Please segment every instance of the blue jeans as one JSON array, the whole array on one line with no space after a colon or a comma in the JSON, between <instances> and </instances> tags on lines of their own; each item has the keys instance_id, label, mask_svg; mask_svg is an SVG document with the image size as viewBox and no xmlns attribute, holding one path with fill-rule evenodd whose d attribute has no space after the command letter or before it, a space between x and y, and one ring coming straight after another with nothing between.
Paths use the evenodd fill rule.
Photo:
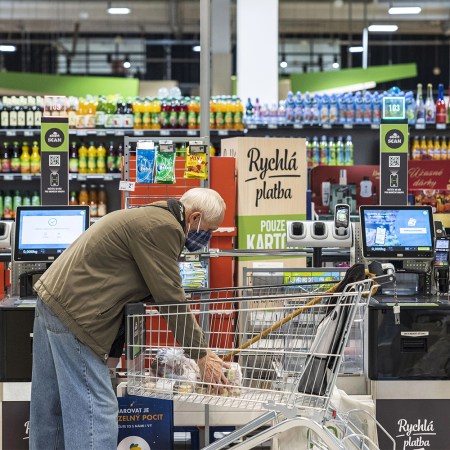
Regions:
<instances>
[{"instance_id":1,"label":"blue jeans","mask_svg":"<svg viewBox=\"0 0 450 450\"><path fill-rule=\"evenodd\" d=\"M92 350L80 342L39 298L37 302L33 334L33 363L30 420L30 450L117 450L118 425L117 419L118 411L117 400L113 390L107 366Z\"/></svg>"}]
</instances>

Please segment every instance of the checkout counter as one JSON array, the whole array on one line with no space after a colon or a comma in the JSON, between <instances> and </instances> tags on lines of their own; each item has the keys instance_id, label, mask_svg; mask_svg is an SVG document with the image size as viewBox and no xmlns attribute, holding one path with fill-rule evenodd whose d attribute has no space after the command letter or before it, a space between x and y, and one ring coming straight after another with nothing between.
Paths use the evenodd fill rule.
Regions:
<instances>
[{"instance_id":1,"label":"checkout counter","mask_svg":"<svg viewBox=\"0 0 450 450\"><path fill-rule=\"evenodd\" d=\"M448 425L448 413L450 405L450 313L449 290L449 248L450 238L440 226L435 227L430 207L368 206L361 208L361 243L364 259L368 262L377 261L368 267L375 272L381 268L396 272L396 281L390 285L382 285L370 302L366 322L366 372L370 380L372 395L376 403L377 419L396 441L398 449L414 449L446 450L450 448L450 429ZM392 448L392 444L383 438L380 432L380 448Z\"/></svg>"}]
</instances>

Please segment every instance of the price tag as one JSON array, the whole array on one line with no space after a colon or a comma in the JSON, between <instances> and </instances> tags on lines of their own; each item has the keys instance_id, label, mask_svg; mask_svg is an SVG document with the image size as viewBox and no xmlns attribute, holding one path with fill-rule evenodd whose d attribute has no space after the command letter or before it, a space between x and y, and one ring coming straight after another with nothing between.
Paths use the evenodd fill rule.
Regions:
<instances>
[{"instance_id":1,"label":"price tag","mask_svg":"<svg viewBox=\"0 0 450 450\"><path fill-rule=\"evenodd\" d=\"M207 146L205 145L201 145L195 144L197 145L190 145L190 150L189 148L190 154L201 154L206 153L206 150Z\"/></svg>"},{"instance_id":2,"label":"price tag","mask_svg":"<svg viewBox=\"0 0 450 450\"><path fill-rule=\"evenodd\" d=\"M202 145L203 143L203 141L199 140L195 140L193 141L189 141L189 146L198 145Z\"/></svg>"},{"instance_id":3,"label":"price tag","mask_svg":"<svg viewBox=\"0 0 450 450\"><path fill-rule=\"evenodd\" d=\"M14 176L12 175L3 175L4 180L7 181L12 181L14 180Z\"/></svg>"},{"instance_id":4,"label":"price tag","mask_svg":"<svg viewBox=\"0 0 450 450\"><path fill-rule=\"evenodd\" d=\"M160 140L159 143L161 145L168 145L173 144L173 141L171 140Z\"/></svg>"},{"instance_id":5,"label":"price tag","mask_svg":"<svg viewBox=\"0 0 450 450\"><path fill-rule=\"evenodd\" d=\"M424 123L422 124L416 124L415 127L416 130L425 130L426 126Z\"/></svg>"},{"instance_id":6,"label":"price tag","mask_svg":"<svg viewBox=\"0 0 450 450\"><path fill-rule=\"evenodd\" d=\"M114 132L114 135L117 136L124 136L125 134L126 133L122 130L118 130Z\"/></svg>"},{"instance_id":7,"label":"price tag","mask_svg":"<svg viewBox=\"0 0 450 450\"><path fill-rule=\"evenodd\" d=\"M87 130L87 134L90 135L97 135L95 134L99 135L99 133L95 130Z\"/></svg>"},{"instance_id":8,"label":"price tag","mask_svg":"<svg viewBox=\"0 0 450 450\"><path fill-rule=\"evenodd\" d=\"M332 128L331 125L332 124L323 124L322 127L324 129L330 129Z\"/></svg>"},{"instance_id":9,"label":"price tag","mask_svg":"<svg viewBox=\"0 0 450 450\"><path fill-rule=\"evenodd\" d=\"M303 129L303 124L299 123L294 123L293 128L296 129Z\"/></svg>"},{"instance_id":10,"label":"price tag","mask_svg":"<svg viewBox=\"0 0 450 450\"><path fill-rule=\"evenodd\" d=\"M278 127L278 125L276 124L268 124L267 128L270 129L277 129Z\"/></svg>"},{"instance_id":11,"label":"price tag","mask_svg":"<svg viewBox=\"0 0 450 450\"><path fill-rule=\"evenodd\" d=\"M87 131L85 130L77 130L76 135L79 136L87 136Z\"/></svg>"},{"instance_id":12,"label":"price tag","mask_svg":"<svg viewBox=\"0 0 450 450\"><path fill-rule=\"evenodd\" d=\"M257 125L255 124L247 124L247 128L250 129L256 129L257 127Z\"/></svg>"},{"instance_id":13,"label":"price tag","mask_svg":"<svg viewBox=\"0 0 450 450\"><path fill-rule=\"evenodd\" d=\"M104 180L107 181L112 181L113 179L113 175L109 174L105 174L104 176Z\"/></svg>"},{"instance_id":14,"label":"price tag","mask_svg":"<svg viewBox=\"0 0 450 450\"><path fill-rule=\"evenodd\" d=\"M380 128L380 125L378 124L371 124L371 129L374 129L375 130Z\"/></svg>"},{"instance_id":15,"label":"price tag","mask_svg":"<svg viewBox=\"0 0 450 450\"><path fill-rule=\"evenodd\" d=\"M27 174L23 174L25 175L22 175L22 180L25 181L30 181L32 180L32 176Z\"/></svg>"},{"instance_id":16,"label":"price tag","mask_svg":"<svg viewBox=\"0 0 450 450\"><path fill-rule=\"evenodd\" d=\"M144 131L142 130L134 130L134 135L137 136L144 136Z\"/></svg>"},{"instance_id":17,"label":"price tag","mask_svg":"<svg viewBox=\"0 0 450 450\"><path fill-rule=\"evenodd\" d=\"M125 181L121 180L119 184L119 190L124 191L134 191L135 189L135 182Z\"/></svg>"},{"instance_id":18,"label":"price tag","mask_svg":"<svg viewBox=\"0 0 450 450\"><path fill-rule=\"evenodd\" d=\"M187 135L190 136L196 136L197 134L197 130L193 129L188 129L187 131Z\"/></svg>"},{"instance_id":19,"label":"price tag","mask_svg":"<svg viewBox=\"0 0 450 450\"><path fill-rule=\"evenodd\" d=\"M353 124L347 123L343 125L343 128L346 129L353 129Z\"/></svg>"},{"instance_id":20,"label":"price tag","mask_svg":"<svg viewBox=\"0 0 450 450\"><path fill-rule=\"evenodd\" d=\"M97 136L106 136L106 131L103 130L99 130L95 133L97 133Z\"/></svg>"},{"instance_id":21,"label":"price tag","mask_svg":"<svg viewBox=\"0 0 450 450\"><path fill-rule=\"evenodd\" d=\"M171 135L170 130L165 129L161 129L160 131L160 135L163 136L169 136Z\"/></svg>"},{"instance_id":22,"label":"price tag","mask_svg":"<svg viewBox=\"0 0 450 450\"><path fill-rule=\"evenodd\" d=\"M185 254L185 261L188 262L196 262L200 260L200 255L198 254Z\"/></svg>"},{"instance_id":23,"label":"price tag","mask_svg":"<svg viewBox=\"0 0 450 450\"><path fill-rule=\"evenodd\" d=\"M405 97L383 97L382 106L382 115L383 119L394 120L404 120L406 116L405 115Z\"/></svg>"},{"instance_id":24,"label":"price tag","mask_svg":"<svg viewBox=\"0 0 450 450\"><path fill-rule=\"evenodd\" d=\"M79 174L78 176L78 180L81 181L85 181L87 178L88 177L84 174Z\"/></svg>"},{"instance_id":25,"label":"price tag","mask_svg":"<svg viewBox=\"0 0 450 450\"><path fill-rule=\"evenodd\" d=\"M159 151L161 153L174 153L175 149L173 144L161 144L160 142Z\"/></svg>"},{"instance_id":26,"label":"price tag","mask_svg":"<svg viewBox=\"0 0 450 450\"><path fill-rule=\"evenodd\" d=\"M6 136L10 136L11 137L16 136L16 131L12 130L7 130L6 132Z\"/></svg>"},{"instance_id":27,"label":"price tag","mask_svg":"<svg viewBox=\"0 0 450 450\"><path fill-rule=\"evenodd\" d=\"M436 124L436 129L443 130L447 129L446 128L446 124L444 123L438 123L440 124Z\"/></svg>"},{"instance_id":28,"label":"price tag","mask_svg":"<svg viewBox=\"0 0 450 450\"><path fill-rule=\"evenodd\" d=\"M26 136L30 137L34 135L33 131L27 130L25 131L24 132L24 136Z\"/></svg>"},{"instance_id":29,"label":"price tag","mask_svg":"<svg viewBox=\"0 0 450 450\"><path fill-rule=\"evenodd\" d=\"M220 129L222 130L218 130L218 135L221 136L228 136L229 133L228 130L226 130Z\"/></svg>"}]
</instances>

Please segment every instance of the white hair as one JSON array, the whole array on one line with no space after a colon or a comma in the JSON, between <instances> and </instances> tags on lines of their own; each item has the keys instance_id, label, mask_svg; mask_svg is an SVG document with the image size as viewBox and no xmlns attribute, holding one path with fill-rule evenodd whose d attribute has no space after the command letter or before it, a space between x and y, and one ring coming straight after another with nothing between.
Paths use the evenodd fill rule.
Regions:
<instances>
[{"instance_id":1,"label":"white hair","mask_svg":"<svg viewBox=\"0 0 450 450\"><path fill-rule=\"evenodd\" d=\"M180 199L181 202L185 207L188 214L195 212L200 212L203 216L203 220L208 224L216 226L219 226L223 219L226 207L225 203L221 196L214 190L207 188L192 188L184 194Z\"/></svg>"}]
</instances>

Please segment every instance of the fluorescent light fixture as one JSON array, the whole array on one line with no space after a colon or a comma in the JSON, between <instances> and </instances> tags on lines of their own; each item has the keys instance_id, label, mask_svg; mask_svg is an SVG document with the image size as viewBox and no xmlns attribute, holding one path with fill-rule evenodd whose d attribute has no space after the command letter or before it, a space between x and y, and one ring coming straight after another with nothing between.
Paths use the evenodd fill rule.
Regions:
<instances>
[{"instance_id":1,"label":"fluorescent light fixture","mask_svg":"<svg viewBox=\"0 0 450 450\"><path fill-rule=\"evenodd\" d=\"M417 6L403 6L399 7L390 7L389 11L388 12L393 15L404 14L419 14L421 11L421 7Z\"/></svg>"},{"instance_id":2,"label":"fluorescent light fixture","mask_svg":"<svg viewBox=\"0 0 450 450\"><path fill-rule=\"evenodd\" d=\"M131 11L131 9L127 7L109 7L107 10L108 13L112 15L126 15L130 13Z\"/></svg>"},{"instance_id":3,"label":"fluorescent light fixture","mask_svg":"<svg viewBox=\"0 0 450 450\"><path fill-rule=\"evenodd\" d=\"M283 68L287 68L288 64L286 61L282 61L281 63L280 61L280 67Z\"/></svg>"},{"instance_id":4,"label":"fluorescent light fixture","mask_svg":"<svg viewBox=\"0 0 450 450\"><path fill-rule=\"evenodd\" d=\"M370 32L394 32L398 30L398 26L396 25L389 25L376 24L368 26L368 30Z\"/></svg>"},{"instance_id":5,"label":"fluorescent light fixture","mask_svg":"<svg viewBox=\"0 0 450 450\"><path fill-rule=\"evenodd\" d=\"M348 51L351 53L362 53L363 51L363 47L361 46L351 46L353 47L349 47Z\"/></svg>"},{"instance_id":6,"label":"fluorescent light fixture","mask_svg":"<svg viewBox=\"0 0 450 450\"><path fill-rule=\"evenodd\" d=\"M333 62L332 67L334 69L338 69L340 66L338 62Z\"/></svg>"},{"instance_id":7,"label":"fluorescent light fixture","mask_svg":"<svg viewBox=\"0 0 450 450\"><path fill-rule=\"evenodd\" d=\"M200 52L201 50L201 46L199 45L194 46L192 49L194 52Z\"/></svg>"},{"instance_id":8,"label":"fluorescent light fixture","mask_svg":"<svg viewBox=\"0 0 450 450\"><path fill-rule=\"evenodd\" d=\"M129 69L131 67L131 63L129 61L125 61L123 64L123 66L125 69Z\"/></svg>"},{"instance_id":9,"label":"fluorescent light fixture","mask_svg":"<svg viewBox=\"0 0 450 450\"><path fill-rule=\"evenodd\" d=\"M14 52L16 51L16 47L13 45L0 45L0 52Z\"/></svg>"}]
</instances>

